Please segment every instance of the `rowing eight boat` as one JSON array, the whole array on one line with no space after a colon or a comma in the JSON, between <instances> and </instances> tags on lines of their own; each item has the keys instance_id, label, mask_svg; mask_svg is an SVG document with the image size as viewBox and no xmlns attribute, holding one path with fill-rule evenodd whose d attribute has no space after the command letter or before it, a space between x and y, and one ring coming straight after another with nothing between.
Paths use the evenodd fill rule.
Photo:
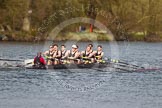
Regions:
<instances>
[{"instance_id":1,"label":"rowing eight boat","mask_svg":"<svg viewBox=\"0 0 162 108\"><path fill-rule=\"evenodd\" d=\"M42 66L35 66L33 63L34 59L29 59L24 61L24 65L16 65L16 68L20 67L21 68L25 67L27 69L85 69L84 72L87 69L107 70L124 71L130 72L137 71L146 71L161 70L161 68L147 68L132 64L118 60L105 60L105 62L97 63L89 63L83 64L85 63L79 64L71 64L73 63L67 64L69 63L65 64L50 65ZM3 61L9 61L9 62L12 60L6 60L6 59L4 60L3 58ZM11 66L9 65L7 65L7 68ZM11 61L16 61L17 63L17 60L13 60Z\"/></svg>"},{"instance_id":2,"label":"rowing eight boat","mask_svg":"<svg viewBox=\"0 0 162 108\"><path fill-rule=\"evenodd\" d=\"M104 69L109 70L113 70L117 71L115 70L126 71L135 71L143 68L139 67L134 67L130 66L117 63L107 62L103 63L96 63L80 64L60 64L54 65L42 66L38 66L32 65L25 68L30 69L102 69L100 70Z\"/></svg>"}]
</instances>

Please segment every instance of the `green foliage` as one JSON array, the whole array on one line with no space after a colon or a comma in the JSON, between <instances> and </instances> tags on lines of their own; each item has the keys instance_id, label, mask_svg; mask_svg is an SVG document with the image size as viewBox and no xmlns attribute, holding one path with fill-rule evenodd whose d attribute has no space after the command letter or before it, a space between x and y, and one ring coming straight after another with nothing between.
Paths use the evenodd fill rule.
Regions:
<instances>
[{"instance_id":1,"label":"green foliage","mask_svg":"<svg viewBox=\"0 0 162 108\"><path fill-rule=\"evenodd\" d=\"M6 8L6 0L0 0L0 9Z\"/></svg>"},{"instance_id":2,"label":"green foliage","mask_svg":"<svg viewBox=\"0 0 162 108\"><path fill-rule=\"evenodd\" d=\"M131 32L146 32L145 36L149 36L148 37L156 35L161 35L162 29L162 0L0 0L0 14L1 12L0 21L0 25L7 26L7 25L11 27L13 33L21 32L23 36L22 29L24 18L29 18L30 22L30 31L26 34L34 36L41 34L47 34L55 27L62 22L72 18L81 17L85 17L94 19L102 23L111 30L117 40L121 35L125 36ZM79 24L75 24L65 29L61 32L75 31L77 27L78 29ZM142 37L137 35L131 34L136 38L140 38L137 40L143 40L143 35ZM32 10L32 13L29 13L29 10ZM101 40L104 39L101 35ZM94 21L90 23L95 23Z\"/></svg>"}]
</instances>

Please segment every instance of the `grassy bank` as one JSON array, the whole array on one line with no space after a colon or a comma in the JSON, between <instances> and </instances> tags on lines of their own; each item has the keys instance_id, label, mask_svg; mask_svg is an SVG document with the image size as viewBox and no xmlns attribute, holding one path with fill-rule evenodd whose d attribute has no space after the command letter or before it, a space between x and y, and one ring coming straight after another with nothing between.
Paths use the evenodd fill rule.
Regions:
<instances>
[{"instance_id":1,"label":"grassy bank","mask_svg":"<svg viewBox=\"0 0 162 108\"><path fill-rule=\"evenodd\" d=\"M5 32L1 33L0 34L0 40L3 41L13 41L28 42L33 42L31 41L35 40L36 36L36 32L32 32L32 30L29 34L29 32L19 31L13 31L15 32L11 31L6 32L4 33Z\"/></svg>"},{"instance_id":2,"label":"grassy bank","mask_svg":"<svg viewBox=\"0 0 162 108\"><path fill-rule=\"evenodd\" d=\"M96 31L92 33L88 32L74 32L60 33L55 37L54 38L52 34L48 36L47 35L43 35L38 37L34 36L37 34L33 32L29 33L25 32L13 32L15 33L9 32L0 35L0 40L5 41L14 41L27 42L31 42L37 40L37 39L43 41L49 40L60 41L65 41L69 40L74 41L110 41L114 40L119 41L124 40L119 37L116 37L110 34L108 34L101 32L96 32ZM140 41L157 42L162 42L162 33L159 35L153 36L155 35L150 36L146 36L144 33L140 32L132 32L134 33L129 33L128 37L127 35L127 40L132 41Z\"/></svg>"},{"instance_id":3,"label":"grassy bank","mask_svg":"<svg viewBox=\"0 0 162 108\"><path fill-rule=\"evenodd\" d=\"M76 32L69 32L67 33L61 33L57 35L59 36L56 36L55 40L60 41L65 40L80 41L111 41L112 40L111 35L102 33L96 33L82 32L74 33Z\"/></svg>"},{"instance_id":4,"label":"grassy bank","mask_svg":"<svg viewBox=\"0 0 162 108\"><path fill-rule=\"evenodd\" d=\"M135 33L130 33L130 35L128 37L129 40L132 41L140 41L153 42L162 42L162 33L160 33L157 35L146 35L146 33L140 32L133 32Z\"/></svg>"}]
</instances>

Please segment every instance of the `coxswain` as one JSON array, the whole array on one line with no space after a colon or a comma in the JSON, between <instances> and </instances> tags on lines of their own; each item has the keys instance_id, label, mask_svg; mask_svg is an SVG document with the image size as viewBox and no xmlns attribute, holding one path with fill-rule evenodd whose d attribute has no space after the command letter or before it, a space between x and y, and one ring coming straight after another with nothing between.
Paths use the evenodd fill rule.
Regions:
<instances>
[{"instance_id":1,"label":"coxswain","mask_svg":"<svg viewBox=\"0 0 162 108\"><path fill-rule=\"evenodd\" d=\"M38 52L36 57L34 59L34 67L39 68L45 68L46 63L43 57L42 56L41 52Z\"/></svg>"},{"instance_id":2,"label":"coxswain","mask_svg":"<svg viewBox=\"0 0 162 108\"><path fill-rule=\"evenodd\" d=\"M61 57L61 51L58 50L58 46L59 45L55 44L53 46L53 55L52 59L54 60L53 64L56 65L54 64L59 64Z\"/></svg>"}]
</instances>

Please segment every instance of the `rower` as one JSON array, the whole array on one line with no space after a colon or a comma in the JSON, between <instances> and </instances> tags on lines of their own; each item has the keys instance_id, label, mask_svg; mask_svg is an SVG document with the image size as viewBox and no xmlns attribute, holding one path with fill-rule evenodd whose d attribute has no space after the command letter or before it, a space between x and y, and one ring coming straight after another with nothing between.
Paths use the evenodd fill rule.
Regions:
<instances>
[{"instance_id":1,"label":"rower","mask_svg":"<svg viewBox=\"0 0 162 108\"><path fill-rule=\"evenodd\" d=\"M34 59L34 67L41 68L45 68L46 63L44 59L41 54L41 52L38 52L36 57Z\"/></svg>"},{"instance_id":2,"label":"rower","mask_svg":"<svg viewBox=\"0 0 162 108\"><path fill-rule=\"evenodd\" d=\"M53 55L52 51L53 53L53 46L51 45L49 49L50 50L45 51L43 54L47 59L48 57Z\"/></svg>"},{"instance_id":3,"label":"rower","mask_svg":"<svg viewBox=\"0 0 162 108\"><path fill-rule=\"evenodd\" d=\"M53 64L56 65L54 64L59 64L59 63L61 56L61 51L58 50L58 46L59 45L55 44L53 46L53 55L52 59L54 60Z\"/></svg>"},{"instance_id":4,"label":"rower","mask_svg":"<svg viewBox=\"0 0 162 108\"><path fill-rule=\"evenodd\" d=\"M102 46L100 45L97 46L97 51L93 51L93 53L91 53L89 57L93 58L92 59L92 62L102 62L102 60L104 53L102 50Z\"/></svg>"},{"instance_id":5,"label":"rower","mask_svg":"<svg viewBox=\"0 0 162 108\"><path fill-rule=\"evenodd\" d=\"M92 63L95 59L93 48L93 44L88 44L88 47L89 45L91 49L90 53L91 52L89 56L90 59L91 57L91 61Z\"/></svg>"},{"instance_id":6,"label":"rower","mask_svg":"<svg viewBox=\"0 0 162 108\"><path fill-rule=\"evenodd\" d=\"M61 45L61 59L66 59L67 58L67 54L65 53L67 53L66 46L65 45Z\"/></svg>"},{"instance_id":7,"label":"rower","mask_svg":"<svg viewBox=\"0 0 162 108\"><path fill-rule=\"evenodd\" d=\"M89 52L93 53L93 44L88 44L88 45L91 49L91 51Z\"/></svg>"},{"instance_id":8,"label":"rower","mask_svg":"<svg viewBox=\"0 0 162 108\"><path fill-rule=\"evenodd\" d=\"M45 51L43 55L44 55L46 59L47 65L51 65L52 63L51 58L52 60L53 54L53 46L51 45L49 49L50 50Z\"/></svg>"},{"instance_id":9,"label":"rower","mask_svg":"<svg viewBox=\"0 0 162 108\"><path fill-rule=\"evenodd\" d=\"M75 63L79 64L80 62L80 58L79 60L80 56L80 52L78 50L78 46L76 45L72 45L72 50L68 52L68 57L69 55L68 59L69 59L71 63Z\"/></svg>"},{"instance_id":10,"label":"rower","mask_svg":"<svg viewBox=\"0 0 162 108\"><path fill-rule=\"evenodd\" d=\"M67 61L68 55L69 50L66 50L66 46L65 45L61 45L61 62L62 64L66 64L70 62Z\"/></svg>"},{"instance_id":11,"label":"rower","mask_svg":"<svg viewBox=\"0 0 162 108\"><path fill-rule=\"evenodd\" d=\"M86 50L81 52L82 57L83 61L83 63L86 63L84 64L89 63L91 62L91 60L90 55L92 51L91 50L91 46L89 44L86 48Z\"/></svg>"},{"instance_id":12,"label":"rower","mask_svg":"<svg viewBox=\"0 0 162 108\"><path fill-rule=\"evenodd\" d=\"M98 62L102 62L102 60L104 53L102 50L102 46L100 45L97 46L97 51L93 53L95 53L95 60Z\"/></svg>"}]
</instances>

